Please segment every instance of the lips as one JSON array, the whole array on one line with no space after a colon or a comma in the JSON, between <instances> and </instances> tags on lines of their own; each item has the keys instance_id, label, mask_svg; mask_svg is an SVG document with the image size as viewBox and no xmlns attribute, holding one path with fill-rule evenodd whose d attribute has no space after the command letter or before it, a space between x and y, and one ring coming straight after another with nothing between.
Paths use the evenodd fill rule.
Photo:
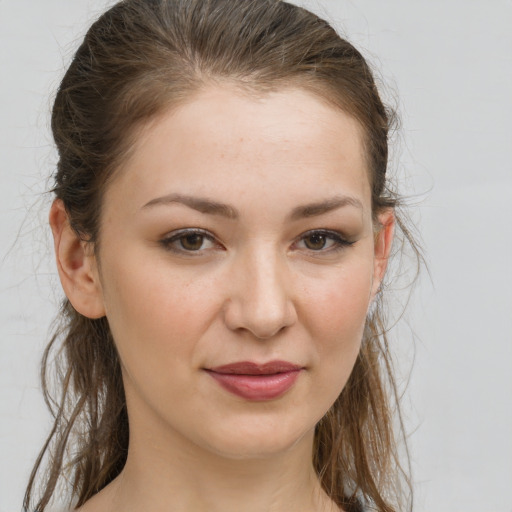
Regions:
<instances>
[{"instance_id":1,"label":"lips","mask_svg":"<svg viewBox=\"0 0 512 512\"><path fill-rule=\"evenodd\" d=\"M247 361L243 361L215 367L206 370L210 376L214 378L224 389L244 399L256 401L262 401L275 399L281 396L293 386L297 379L303 367L284 361L272 361L262 364L258 364Z\"/></svg>"}]
</instances>

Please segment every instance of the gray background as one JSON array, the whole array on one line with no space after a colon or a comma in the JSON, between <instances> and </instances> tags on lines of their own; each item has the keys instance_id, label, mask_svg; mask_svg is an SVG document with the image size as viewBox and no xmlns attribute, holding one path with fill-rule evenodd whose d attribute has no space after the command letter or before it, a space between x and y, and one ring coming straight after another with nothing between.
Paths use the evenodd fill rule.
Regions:
<instances>
[{"instance_id":1,"label":"gray background","mask_svg":"<svg viewBox=\"0 0 512 512\"><path fill-rule=\"evenodd\" d=\"M400 108L403 125L393 164L402 175L402 188L415 195L410 201L424 240L432 278L424 273L406 315L395 332L402 382L408 378L411 360L415 360L404 402L416 484L416 511L512 512L512 98L512 1L508 0L322 0L305 4L340 27L374 64L386 85L384 96ZM31 465L50 423L38 387L38 363L60 295L56 282L46 221L49 199L43 194L56 159L48 130L50 99L86 25L108 2L97 0L0 0L0 462L0 512L20 511L22 494Z\"/></svg>"}]
</instances>

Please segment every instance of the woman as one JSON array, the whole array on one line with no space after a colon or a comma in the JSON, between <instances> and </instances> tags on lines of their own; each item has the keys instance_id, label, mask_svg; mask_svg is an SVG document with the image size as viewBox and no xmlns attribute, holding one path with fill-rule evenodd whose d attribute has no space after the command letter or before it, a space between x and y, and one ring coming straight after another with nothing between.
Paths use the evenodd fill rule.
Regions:
<instances>
[{"instance_id":1,"label":"woman","mask_svg":"<svg viewBox=\"0 0 512 512\"><path fill-rule=\"evenodd\" d=\"M115 5L92 25L60 85L53 109L52 126L60 157L50 217L59 274L67 298L63 307L63 322L42 360L45 375L53 346L62 341L60 395L55 404L55 425L30 478L24 505L27 510L47 510L63 481L69 482L72 505L82 511L317 511L402 510L400 480L407 480L398 463L391 407L394 388L381 309L383 282L397 220L396 199L386 184L387 140L393 117L381 102L370 71L361 54L325 22L303 9L277 0L126 0ZM34 497L35 479L46 456L49 467L39 499Z\"/></svg>"}]
</instances>

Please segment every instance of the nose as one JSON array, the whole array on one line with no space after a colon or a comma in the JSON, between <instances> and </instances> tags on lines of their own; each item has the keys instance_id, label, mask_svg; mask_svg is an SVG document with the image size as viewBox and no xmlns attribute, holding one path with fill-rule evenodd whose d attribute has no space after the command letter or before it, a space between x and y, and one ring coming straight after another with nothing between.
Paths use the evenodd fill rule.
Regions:
<instances>
[{"instance_id":1,"label":"nose","mask_svg":"<svg viewBox=\"0 0 512 512\"><path fill-rule=\"evenodd\" d=\"M231 282L229 288L230 292L224 307L224 316L225 322L229 329L237 331L247 331L259 339L269 339L296 322L297 314L294 302L289 289L288 269L285 262L281 261L278 255L273 254L269 251L254 252L241 258L231 268L232 272L230 276Z\"/></svg>"}]
</instances>

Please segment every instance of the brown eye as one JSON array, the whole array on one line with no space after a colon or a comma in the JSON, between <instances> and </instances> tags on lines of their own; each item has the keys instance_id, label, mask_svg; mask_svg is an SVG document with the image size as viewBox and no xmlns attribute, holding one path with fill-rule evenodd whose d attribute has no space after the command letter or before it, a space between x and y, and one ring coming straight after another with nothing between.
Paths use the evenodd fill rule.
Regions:
<instances>
[{"instance_id":1,"label":"brown eye","mask_svg":"<svg viewBox=\"0 0 512 512\"><path fill-rule=\"evenodd\" d=\"M325 248L326 244L326 235L319 233L314 233L307 236L303 239L306 247L311 250L320 250Z\"/></svg>"},{"instance_id":2,"label":"brown eye","mask_svg":"<svg viewBox=\"0 0 512 512\"><path fill-rule=\"evenodd\" d=\"M201 249L204 242L204 235L197 233L193 233L180 237L180 244L182 248L188 251L196 251Z\"/></svg>"},{"instance_id":3,"label":"brown eye","mask_svg":"<svg viewBox=\"0 0 512 512\"><path fill-rule=\"evenodd\" d=\"M294 246L295 248L310 251L310 254L314 252L318 253L318 255L331 255L349 246L353 245L354 242L348 240L339 232L331 230L313 230L303 234L299 239Z\"/></svg>"},{"instance_id":4,"label":"brown eye","mask_svg":"<svg viewBox=\"0 0 512 512\"><path fill-rule=\"evenodd\" d=\"M182 255L193 255L197 256L202 255L216 248L221 248L216 244L214 236L202 230L194 229L183 229L170 234L171 235L160 240L160 244L167 250Z\"/></svg>"}]
</instances>

